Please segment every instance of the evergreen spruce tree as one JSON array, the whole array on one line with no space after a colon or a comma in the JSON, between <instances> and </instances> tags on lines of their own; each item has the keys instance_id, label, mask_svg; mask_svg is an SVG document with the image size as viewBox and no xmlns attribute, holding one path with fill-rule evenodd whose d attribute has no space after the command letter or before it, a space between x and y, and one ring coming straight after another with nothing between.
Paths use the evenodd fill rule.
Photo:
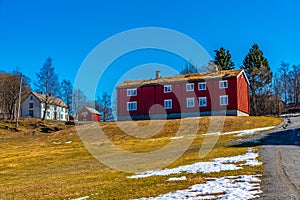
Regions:
<instances>
[{"instance_id":1,"label":"evergreen spruce tree","mask_svg":"<svg viewBox=\"0 0 300 200\"><path fill-rule=\"evenodd\" d=\"M229 51L222 47L219 49L214 50L215 54L215 56L213 62L213 63L219 67L219 70L230 70L234 69L234 63L231 59L231 55Z\"/></svg>"},{"instance_id":2,"label":"evergreen spruce tree","mask_svg":"<svg viewBox=\"0 0 300 200\"><path fill-rule=\"evenodd\" d=\"M253 45L244 59L241 68L244 69L248 77L250 84L250 103L251 111L250 111L252 115L263 115L267 113L267 111L264 103L270 97L272 77L272 73L267 59L264 56L262 52L257 44L253 44Z\"/></svg>"}]
</instances>

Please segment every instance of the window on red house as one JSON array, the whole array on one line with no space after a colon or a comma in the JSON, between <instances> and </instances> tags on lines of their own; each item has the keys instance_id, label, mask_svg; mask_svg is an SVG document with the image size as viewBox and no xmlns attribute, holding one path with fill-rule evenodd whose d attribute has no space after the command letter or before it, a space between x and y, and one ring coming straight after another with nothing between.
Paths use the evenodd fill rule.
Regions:
<instances>
[{"instance_id":1,"label":"window on red house","mask_svg":"<svg viewBox=\"0 0 300 200\"><path fill-rule=\"evenodd\" d=\"M199 107L203 107L207 106L207 97L199 97L198 99L198 103Z\"/></svg>"},{"instance_id":2,"label":"window on red house","mask_svg":"<svg viewBox=\"0 0 300 200\"><path fill-rule=\"evenodd\" d=\"M199 83L198 84L198 90L206 90L206 82L201 82Z\"/></svg>"},{"instance_id":3,"label":"window on red house","mask_svg":"<svg viewBox=\"0 0 300 200\"><path fill-rule=\"evenodd\" d=\"M228 88L228 84L227 80L222 80L224 81L219 81L219 88Z\"/></svg>"},{"instance_id":4,"label":"window on red house","mask_svg":"<svg viewBox=\"0 0 300 200\"><path fill-rule=\"evenodd\" d=\"M194 91L194 83L187 83L186 86L186 91Z\"/></svg>"},{"instance_id":5,"label":"window on red house","mask_svg":"<svg viewBox=\"0 0 300 200\"><path fill-rule=\"evenodd\" d=\"M195 107L195 105L194 98L187 98L186 101L186 106L189 107Z\"/></svg>"},{"instance_id":6,"label":"window on red house","mask_svg":"<svg viewBox=\"0 0 300 200\"><path fill-rule=\"evenodd\" d=\"M164 93L168 93L172 92L172 86L170 85L164 85Z\"/></svg>"},{"instance_id":7,"label":"window on red house","mask_svg":"<svg viewBox=\"0 0 300 200\"><path fill-rule=\"evenodd\" d=\"M127 89L127 96L137 96L137 89L135 88L133 89Z\"/></svg>"},{"instance_id":8,"label":"window on red house","mask_svg":"<svg viewBox=\"0 0 300 200\"><path fill-rule=\"evenodd\" d=\"M224 96L220 96L220 105L228 105L228 95L222 95Z\"/></svg>"},{"instance_id":9,"label":"window on red house","mask_svg":"<svg viewBox=\"0 0 300 200\"><path fill-rule=\"evenodd\" d=\"M137 110L137 102L135 101L133 102L127 102L127 111L132 111Z\"/></svg>"},{"instance_id":10,"label":"window on red house","mask_svg":"<svg viewBox=\"0 0 300 200\"><path fill-rule=\"evenodd\" d=\"M164 108L167 109L172 109L172 100L170 99L166 99L168 100L164 100Z\"/></svg>"}]
</instances>

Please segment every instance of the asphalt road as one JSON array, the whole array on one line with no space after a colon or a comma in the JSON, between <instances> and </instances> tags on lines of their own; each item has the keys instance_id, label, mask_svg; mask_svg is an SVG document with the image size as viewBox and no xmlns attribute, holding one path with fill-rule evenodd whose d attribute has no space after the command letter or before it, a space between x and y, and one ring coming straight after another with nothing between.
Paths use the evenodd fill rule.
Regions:
<instances>
[{"instance_id":1,"label":"asphalt road","mask_svg":"<svg viewBox=\"0 0 300 200\"><path fill-rule=\"evenodd\" d=\"M261 154L264 162L264 174L263 174L261 187L263 192L260 199L273 200L277 199L286 200L300 200L300 128L300 117L292 117L289 122L285 119L285 123L267 135L261 135L263 143L261 150Z\"/></svg>"}]
</instances>

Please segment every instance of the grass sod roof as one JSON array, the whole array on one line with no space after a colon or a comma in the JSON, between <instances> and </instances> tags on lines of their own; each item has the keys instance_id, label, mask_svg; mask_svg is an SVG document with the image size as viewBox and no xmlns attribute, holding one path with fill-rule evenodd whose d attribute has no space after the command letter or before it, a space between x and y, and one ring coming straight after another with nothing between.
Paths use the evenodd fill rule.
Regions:
<instances>
[{"instance_id":1,"label":"grass sod roof","mask_svg":"<svg viewBox=\"0 0 300 200\"><path fill-rule=\"evenodd\" d=\"M196 74L190 74L173 76L158 78L160 79L155 79L135 80L129 80L124 82L117 86L117 88L123 88L136 86L149 85L154 85L167 84L179 82L183 82L188 81L188 82L200 80L219 79L225 79L234 78L238 76L243 70L241 69L237 69L239 70L225 70L218 72L207 72Z\"/></svg>"},{"instance_id":2,"label":"grass sod roof","mask_svg":"<svg viewBox=\"0 0 300 200\"><path fill-rule=\"evenodd\" d=\"M54 96L49 96L48 99L49 104L59 106L66 108L68 108L67 104L65 104L60 98L52 97ZM35 92L32 92L32 93L39 101L44 103L46 100L46 96L43 94Z\"/></svg>"}]
</instances>

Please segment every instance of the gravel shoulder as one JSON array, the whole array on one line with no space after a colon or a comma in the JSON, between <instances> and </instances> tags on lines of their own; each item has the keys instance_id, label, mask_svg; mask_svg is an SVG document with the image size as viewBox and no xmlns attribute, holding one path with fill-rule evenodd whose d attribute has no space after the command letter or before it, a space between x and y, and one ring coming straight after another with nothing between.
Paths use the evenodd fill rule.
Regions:
<instances>
[{"instance_id":1,"label":"gravel shoulder","mask_svg":"<svg viewBox=\"0 0 300 200\"><path fill-rule=\"evenodd\" d=\"M300 148L293 146L280 146L266 145L261 148L261 153L264 163L264 172L261 185L263 193L260 195L262 199L283 199L296 200L300 199L300 180L299 167L300 161L299 157L300 153ZM298 153L298 158L296 157Z\"/></svg>"},{"instance_id":2,"label":"gravel shoulder","mask_svg":"<svg viewBox=\"0 0 300 200\"><path fill-rule=\"evenodd\" d=\"M229 144L231 146L261 146L260 151L264 164L264 172L262 178L261 188L263 192L258 199L269 200L279 199L284 200L300 200L300 127L300 116L283 119L285 121L272 130L255 134L245 139L234 141Z\"/></svg>"},{"instance_id":3,"label":"gravel shoulder","mask_svg":"<svg viewBox=\"0 0 300 200\"><path fill-rule=\"evenodd\" d=\"M299 128L300 122L300 117L290 118L290 123L285 122L281 127L279 127L271 133L266 137L262 138L263 142L260 154L261 153L264 164L264 174L263 174L261 187L263 192L260 199L279 199L300 200L300 148L299 144L300 140L300 132Z\"/></svg>"}]
</instances>

